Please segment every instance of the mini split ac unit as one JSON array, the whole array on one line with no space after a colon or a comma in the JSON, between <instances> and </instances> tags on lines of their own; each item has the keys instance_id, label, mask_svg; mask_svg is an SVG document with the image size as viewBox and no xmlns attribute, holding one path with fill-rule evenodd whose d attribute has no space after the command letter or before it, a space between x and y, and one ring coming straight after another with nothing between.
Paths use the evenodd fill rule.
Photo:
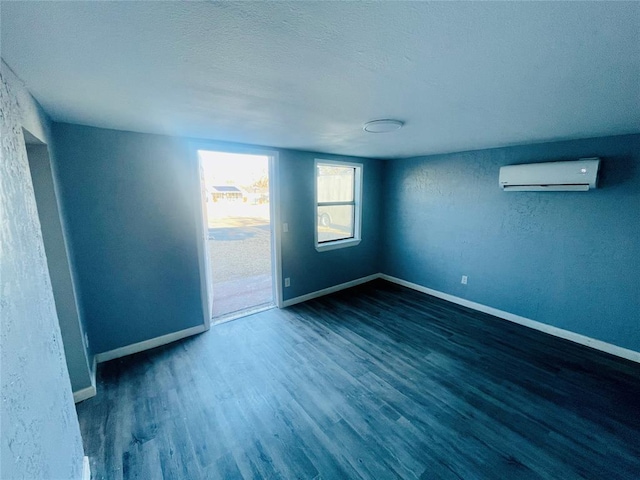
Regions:
<instances>
[{"instance_id":1,"label":"mini split ac unit","mask_svg":"<svg viewBox=\"0 0 640 480\"><path fill-rule=\"evenodd\" d=\"M588 158L575 161L549 162L543 163L515 165L500 167L499 184L504 191L586 191L592 188L596 188L597 178L600 162L600 158Z\"/></svg>"}]
</instances>

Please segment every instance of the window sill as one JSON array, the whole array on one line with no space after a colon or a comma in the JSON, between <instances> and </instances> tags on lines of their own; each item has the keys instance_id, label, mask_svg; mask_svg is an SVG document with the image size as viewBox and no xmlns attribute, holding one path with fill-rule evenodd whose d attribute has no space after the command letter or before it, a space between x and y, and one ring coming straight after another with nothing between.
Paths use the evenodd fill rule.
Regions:
<instances>
[{"instance_id":1,"label":"window sill","mask_svg":"<svg viewBox=\"0 0 640 480\"><path fill-rule=\"evenodd\" d=\"M321 244L316 244L316 251L321 252L338 249L350 247L358 245L361 241L361 239L356 239L350 238L352 239L339 240L325 243Z\"/></svg>"}]
</instances>

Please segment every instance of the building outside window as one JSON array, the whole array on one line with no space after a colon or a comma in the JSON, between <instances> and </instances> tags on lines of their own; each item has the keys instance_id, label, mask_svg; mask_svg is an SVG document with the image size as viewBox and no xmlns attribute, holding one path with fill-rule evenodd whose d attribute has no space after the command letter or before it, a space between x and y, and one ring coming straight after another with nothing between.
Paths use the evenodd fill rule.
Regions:
<instances>
[{"instance_id":1,"label":"building outside window","mask_svg":"<svg viewBox=\"0 0 640 480\"><path fill-rule=\"evenodd\" d=\"M362 182L363 164L316 159L315 163L316 183L316 250L322 251L354 246L360 243L361 238Z\"/></svg>"}]
</instances>

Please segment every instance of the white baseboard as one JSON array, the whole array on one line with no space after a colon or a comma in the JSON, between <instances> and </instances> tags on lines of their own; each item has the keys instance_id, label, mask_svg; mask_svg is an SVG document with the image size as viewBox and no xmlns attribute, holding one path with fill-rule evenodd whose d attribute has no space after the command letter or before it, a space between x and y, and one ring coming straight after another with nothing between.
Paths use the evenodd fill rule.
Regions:
<instances>
[{"instance_id":1,"label":"white baseboard","mask_svg":"<svg viewBox=\"0 0 640 480\"><path fill-rule=\"evenodd\" d=\"M320 290L284 301L282 307L287 307L365 283L380 278L451 302L558 337L635 362L640 364L640 352L628 349L517 315L452 295L435 290L392 276L380 273L371 275ZM203 332L209 329L204 324L187 329L97 354L94 360L100 363L136 353L163 345ZM92 386L74 393L74 398L86 395L82 400L95 395L95 380Z\"/></svg>"},{"instance_id":2,"label":"white baseboard","mask_svg":"<svg viewBox=\"0 0 640 480\"><path fill-rule=\"evenodd\" d=\"M435 290L410 282L384 274L380 274L379 277L390 282L458 304L521 325L601 351L635 362L640 363L640 352L638 352L566 330L494 308Z\"/></svg>"},{"instance_id":3,"label":"white baseboard","mask_svg":"<svg viewBox=\"0 0 640 480\"><path fill-rule=\"evenodd\" d=\"M83 473L82 480L91 480L90 464L88 456L84 456L83 459Z\"/></svg>"},{"instance_id":4,"label":"white baseboard","mask_svg":"<svg viewBox=\"0 0 640 480\"><path fill-rule=\"evenodd\" d=\"M92 385L87 387L73 392L74 403L78 403L92 397L96 395L97 391L95 385Z\"/></svg>"},{"instance_id":5,"label":"white baseboard","mask_svg":"<svg viewBox=\"0 0 640 480\"><path fill-rule=\"evenodd\" d=\"M205 325L200 325L192 327L176 332L154 338L115 349L97 354L95 356L96 361L100 363L136 353L160 346L197 334L204 332L209 328Z\"/></svg>"},{"instance_id":6,"label":"white baseboard","mask_svg":"<svg viewBox=\"0 0 640 480\"><path fill-rule=\"evenodd\" d=\"M374 274L330 287L284 301L282 306L287 307L326 295L362 284L380 278L380 274Z\"/></svg>"},{"instance_id":7,"label":"white baseboard","mask_svg":"<svg viewBox=\"0 0 640 480\"><path fill-rule=\"evenodd\" d=\"M94 396L97 394L96 381L96 359L94 355L92 363L92 368L90 374L90 386L73 392L74 403L78 403Z\"/></svg>"}]
</instances>

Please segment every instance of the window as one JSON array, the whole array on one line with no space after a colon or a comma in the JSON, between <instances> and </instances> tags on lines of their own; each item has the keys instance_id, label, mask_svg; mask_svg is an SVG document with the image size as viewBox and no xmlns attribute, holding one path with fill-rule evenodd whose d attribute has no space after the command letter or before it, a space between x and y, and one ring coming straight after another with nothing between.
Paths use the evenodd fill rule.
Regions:
<instances>
[{"instance_id":1,"label":"window","mask_svg":"<svg viewBox=\"0 0 640 480\"><path fill-rule=\"evenodd\" d=\"M352 246L359 244L361 239L362 168L362 164L322 160L315 160L316 180L316 247L317 251L323 251Z\"/></svg>"}]
</instances>

